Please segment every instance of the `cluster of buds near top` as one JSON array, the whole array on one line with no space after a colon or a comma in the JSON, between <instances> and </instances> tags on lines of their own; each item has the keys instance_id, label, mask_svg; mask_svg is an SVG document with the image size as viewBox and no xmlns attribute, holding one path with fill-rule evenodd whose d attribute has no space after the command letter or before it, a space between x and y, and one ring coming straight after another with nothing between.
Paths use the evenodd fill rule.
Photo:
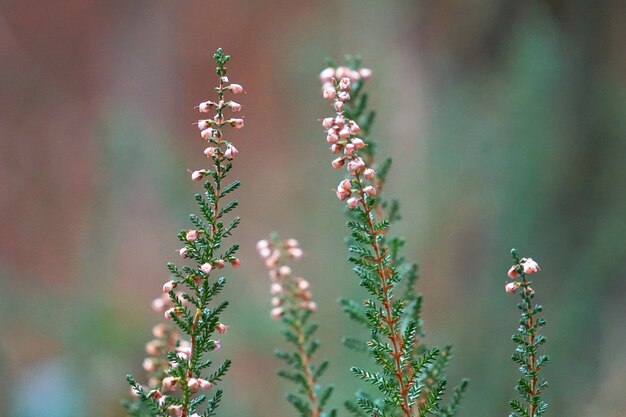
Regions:
<instances>
[{"instance_id":1,"label":"cluster of buds near top","mask_svg":"<svg viewBox=\"0 0 626 417\"><path fill-rule=\"evenodd\" d=\"M317 304L312 299L309 282L303 278L293 276L291 268L286 263L287 258L296 259L300 259L303 253L296 239L288 239L281 242L277 242L266 240L260 240L257 244L257 250L260 256L264 259L269 270L269 274L271 281L271 287L270 292L272 296L271 302L272 304L271 316L274 318L280 318L286 313L296 310L307 310L314 313L317 309Z\"/></svg>"},{"instance_id":2,"label":"cluster of buds near top","mask_svg":"<svg viewBox=\"0 0 626 417\"><path fill-rule=\"evenodd\" d=\"M357 122L346 117L344 110L345 101L350 100L350 91L353 80L368 79L372 72L366 68L356 71L350 70L345 67L340 67L336 69L328 68L323 71L320 76L323 82L323 97L332 101L336 116L323 118L322 125L326 132L326 139L329 144L332 153L342 155L332 160L332 166L336 169L346 167L349 177L340 182L336 191L337 197L342 201L346 201L349 208L356 208L367 196L374 197L378 194L375 182L376 172L372 168L368 167L364 159L357 152L366 146L364 140L358 137L361 130Z\"/></svg>"},{"instance_id":3,"label":"cluster of buds near top","mask_svg":"<svg viewBox=\"0 0 626 417\"><path fill-rule=\"evenodd\" d=\"M510 294L514 294L520 286L525 285L530 294L534 290L526 283L525 278L526 275L533 274L541 270L538 264L531 258L521 258L519 262L511 266L508 272L508 277L514 280L505 285L505 291ZM522 281L517 280L521 275Z\"/></svg>"},{"instance_id":4,"label":"cluster of buds near top","mask_svg":"<svg viewBox=\"0 0 626 417\"><path fill-rule=\"evenodd\" d=\"M227 109L233 112L239 112L241 109L241 105L234 101L224 101L224 94L228 92L234 94L238 94L243 92L243 86L234 83L230 84L227 76L221 76L219 85L216 89L218 94L218 101L214 102L209 100L201 103L197 107L201 113L208 113L215 109L215 114L212 118L199 120L197 123L202 138L208 141L210 145L204 150L204 154L209 158L213 159L216 164L221 163L225 160L232 160L237 156L238 152L237 148L230 142L224 139L221 129L225 126L229 126L239 129L244 127L244 119L231 117L226 119L224 113ZM200 181L210 172L204 169L191 171L191 178L195 181Z\"/></svg>"}]
</instances>

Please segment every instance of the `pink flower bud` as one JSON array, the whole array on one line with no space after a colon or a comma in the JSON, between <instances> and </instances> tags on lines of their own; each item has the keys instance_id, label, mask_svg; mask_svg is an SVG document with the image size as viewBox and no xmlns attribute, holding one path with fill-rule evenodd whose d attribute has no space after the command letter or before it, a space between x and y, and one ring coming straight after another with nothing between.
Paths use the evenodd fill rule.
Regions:
<instances>
[{"instance_id":1,"label":"pink flower bud","mask_svg":"<svg viewBox=\"0 0 626 417\"><path fill-rule=\"evenodd\" d=\"M326 129L328 129L333 126L334 122L334 118L330 117L326 117L328 118L324 118L322 122L322 126Z\"/></svg>"},{"instance_id":2,"label":"pink flower bud","mask_svg":"<svg viewBox=\"0 0 626 417\"><path fill-rule=\"evenodd\" d=\"M224 153L224 155L227 159L231 160L235 158L235 156L239 153L237 149L233 145L229 144L226 149Z\"/></svg>"},{"instance_id":3,"label":"pink flower bud","mask_svg":"<svg viewBox=\"0 0 626 417\"><path fill-rule=\"evenodd\" d=\"M297 284L298 289L303 290L307 290L310 286L309 282L304 279L300 278L297 281L296 286Z\"/></svg>"},{"instance_id":4,"label":"pink flower bud","mask_svg":"<svg viewBox=\"0 0 626 417\"><path fill-rule=\"evenodd\" d=\"M164 293L168 293L170 292L176 287L177 283L176 281L170 280L171 281L167 281L163 286L163 291Z\"/></svg>"},{"instance_id":5,"label":"pink flower bud","mask_svg":"<svg viewBox=\"0 0 626 417\"><path fill-rule=\"evenodd\" d=\"M191 229L186 232L186 240L190 241L194 241L198 239L199 233L197 230Z\"/></svg>"},{"instance_id":6,"label":"pink flower bud","mask_svg":"<svg viewBox=\"0 0 626 417\"><path fill-rule=\"evenodd\" d=\"M338 187L341 189L346 190L351 190L352 188L352 181L349 179L345 179L340 182Z\"/></svg>"},{"instance_id":7,"label":"pink flower bud","mask_svg":"<svg viewBox=\"0 0 626 417\"><path fill-rule=\"evenodd\" d=\"M226 325L222 323L218 323L215 327L215 330L219 333L224 335L229 327L229 326Z\"/></svg>"},{"instance_id":8,"label":"pink flower bud","mask_svg":"<svg viewBox=\"0 0 626 417\"><path fill-rule=\"evenodd\" d=\"M288 249L288 256L295 259L300 259L303 255L303 250L297 247L293 247Z\"/></svg>"},{"instance_id":9,"label":"pink flower bud","mask_svg":"<svg viewBox=\"0 0 626 417\"><path fill-rule=\"evenodd\" d=\"M258 251L258 252L261 257L265 259L268 258L272 254L271 249L267 248L263 248Z\"/></svg>"},{"instance_id":10,"label":"pink flower bud","mask_svg":"<svg viewBox=\"0 0 626 417\"><path fill-rule=\"evenodd\" d=\"M199 387L204 390L209 390L213 385L212 383L204 379L200 379L202 378L198 379Z\"/></svg>"},{"instance_id":11,"label":"pink flower bud","mask_svg":"<svg viewBox=\"0 0 626 417\"><path fill-rule=\"evenodd\" d=\"M344 116L342 115L337 115L335 119L335 124L339 127L343 127L345 123L346 120Z\"/></svg>"},{"instance_id":12,"label":"pink flower bud","mask_svg":"<svg viewBox=\"0 0 626 417\"><path fill-rule=\"evenodd\" d=\"M330 149L333 154L338 154L342 152L343 148L344 147L340 144L336 143L331 145Z\"/></svg>"},{"instance_id":13,"label":"pink flower bud","mask_svg":"<svg viewBox=\"0 0 626 417\"><path fill-rule=\"evenodd\" d=\"M233 118L228 120L228 123L232 126L237 129L240 129L244 127L244 119L240 118Z\"/></svg>"},{"instance_id":14,"label":"pink flower bud","mask_svg":"<svg viewBox=\"0 0 626 417\"><path fill-rule=\"evenodd\" d=\"M299 247L299 242L295 239L291 238L285 241L285 247L288 248L292 248Z\"/></svg>"},{"instance_id":15,"label":"pink flower bud","mask_svg":"<svg viewBox=\"0 0 626 417\"><path fill-rule=\"evenodd\" d=\"M213 350L220 350L221 348L221 344L220 340L214 340L213 343Z\"/></svg>"},{"instance_id":16,"label":"pink flower bud","mask_svg":"<svg viewBox=\"0 0 626 417\"><path fill-rule=\"evenodd\" d=\"M271 300L271 304L273 307L277 307L281 305L281 299L278 297L272 297Z\"/></svg>"},{"instance_id":17,"label":"pink flower bud","mask_svg":"<svg viewBox=\"0 0 626 417\"><path fill-rule=\"evenodd\" d=\"M210 263L205 263L200 266L201 271L206 274L209 274L212 269L212 267Z\"/></svg>"},{"instance_id":18,"label":"pink flower bud","mask_svg":"<svg viewBox=\"0 0 626 417\"><path fill-rule=\"evenodd\" d=\"M229 101L227 104L233 112L239 112L241 109L241 104L237 103L233 101Z\"/></svg>"},{"instance_id":19,"label":"pink flower bud","mask_svg":"<svg viewBox=\"0 0 626 417\"><path fill-rule=\"evenodd\" d=\"M368 196L372 197L376 196L377 193L375 188L372 186L368 186L363 189L363 190Z\"/></svg>"},{"instance_id":20,"label":"pink flower bud","mask_svg":"<svg viewBox=\"0 0 626 417\"><path fill-rule=\"evenodd\" d=\"M351 87L351 82L350 78L346 77L342 77L339 83L339 89L347 91L349 91Z\"/></svg>"},{"instance_id":21,"label":"pink flower bud","mask_svg":"<svg viewBox=\"0 0 626 417\"><path fill-rule=\"evenodd\" d=\"M273 283L270 288L270 294L272 295L276 295L280 294L283 290L283 286L277 283Z\"/></svg>"},{"instance_id":22,"label":"pink flower bud","mask_svg":"<svg viewBox=\"0 0 626 417\"><path fill-rule=\"evenodd\" d=\"M307 303L306 307L309 311L314 312L318 311L317 310L317 303L313 301L311 301Z\"/></svg>"},{"instance_id":23,"label":"pink flower bud","mask_svg":"<svg viewBox=\"0 0 626 417\"><path fill-rule=\"evenodd\" d=\"M145 358L142 364L143 369L147 372L154 372L156 369L156 365L153 360L152 358Z\"/></svg>"},{"instance_id":24,"label":"pink flower bud","mask_svg":"<svg viewBox=\"0 0 626 417\"><path fill-rule=\"evenodd\" d=\"M366 168L363 172L364 177L368 180L373 180L375 177L375 171L371 168Z\"/></svg>"},{"instance_id":25,"label":"pink flower bud","mask_svg":"<svg viewBox=\"0 0 626 417\"><path fill-rule=\"evenodd\" d=\"M214 264L215 268L219 269L223 269L225 267L226 263L223 259L217 259Z\"/></svg>"},{"instance_id":26,"label":"pink flower bud","mask_svg":"<svg viewBox=\"0 0 626 417\"><path fill-rule=\"evenodd\" d=\"M334 99L336 95L336 91L335 90L332 86L328 86L323 89L322 93L323 98L326 99L332 100Z\"/></svg>"},{"instance_id":27,"label":"pink flower bud","mask_svg":"<svg viewBox=\"0 0 626 417\"><path fill-rule=\"evenodd\" d=\"M207 174L207 171L205 170L196 170L198 171L193 171L191 174L191 179L194 181L201 181L206 174Z\"/></svg>"},{"instance_id":28,"label":"pink flower bud","mask_svg":"<svg viewBox=\"0 0 626 417\"><path fill-rule=\"evenodd\" d=\"M209 128L210 126L210 121L208 120L199 120L197 124L198 127L200 131L202 131Z\"/></svg>"},{"instance_id":29,"label":"pink flower bud","mask_svg":"<svg viewBox=\"0 0 626 417\"><path fill-rule=\"evenodd\" d=\"M178 250L179 255L183 258L187 258L187 248L185 247Z\"/></svg>"},{"instance_id":30,"label":"pink flower bud","mask_svg":"<svg viewBox=\"0 0 626 417\"><path fill-rule=\"evenodd\" d=\"M339 112L341 112L343 110L344 104L342 101L335 101L334 104L334 109Z\"/></svg>"},{"instance_id":31,"label":"pink flower bud","mask_svg":"<svg viewBox=\"0 0 626 417\"><path fill-rule=\"evenodd\" d=\"M365 145L364 141L362 139L358 138L353 138L350 142L354 145L355 149L362 149Z\"/></svg>"},{"instance_id":32,"label":"pink flower bud","mask_svg":"<svg viewBox=\"0 0 626 417\"><path fill-rule=\"evenodd\" d=\"M327 82L331 81L331 80L335 74L335 69L331 67L327 67L322 71L321 72L319 76L321 81L323 82Z\"/></svg>"},{"instance_id":33,"label":"pink flower bud","mask_svg":"<svg viewBox=\"0 0 626 417\"><path fill-rule=\"evenodd\" d=\"M514 281L515 282L510 282L505 285L505 291L510 294L514 294L517 290L519 287L519 283Z\"/></svg>"},{"instance_id":34,"label":"pink flower bud","mask_svg":"<svg viewBox=\"0 0 626 417\"><path fill-rule=\"evenodd\" d=\"M283 308L281 307L276 307L272 309L270 313L271 317L276 319L281 317L283 313Z\"/></svg>"},{"instance_id":35,"label":"pink flower bud","mask_svg":"<svg viewBox=\"0 0 626 417\"><path fill-rule=\"evenodd\" d=\"M237 267L238 269L241 263L239 258L235 258L230 261L231 266L236 269Z\"/></svg>"},{"instance_id":36,"label":"pink flower bud","mask_svg":"<svg viewBox=\"0 0 626 417\"><path fill-rule=\"evenodd\" d=\"M372 74L372 70L367 68L362 68L358 70L358 72L363 79L367 80L371 78Z\"/></svg>"},{"instance_id":37,"label":"pink flower bud","mask_svg":"<svg viewBox=\"0 0 626 417\"><path fill-rule=\"evenodd\" d=\"M203 102L198 105L199 111L204 113L208 113L213 105L216 104L211 101L205 101L207 102Z\"/></svg>"},{"instance_id":38,"label":"pink flower bud","mask_svg":"<svg viewBox=\"0 0 626 417\"><path fill-rule=\"evenodd\" d=\"M187 383L188 388L192 391L196 391L198 389L199 385L198 380L195 378L190 378Z\"/></svg>"},{"instance_id":39,"label":"pink flower bud","mask_svg":"<svg viewBox=\"0 0 626 417\"><path fill-rule=\"evenodd\" d=\"M336 131L333 129L329 129L327 134L326 141L331 144L334 144L338 142L339 140L339 138Z\"/></svg>"},{"instance_id":40,"label":"pink flower bud","mask_svg":"<svg viewBox=\"0 0 626 417\"><path fill-rule=\"evenodd\" d=\"M511 266L507 274L511 279L514 279L520 276L519 275L517 268L518 268L518 265L514 265L512 266Z\"/></svg>"},{"instance_id":41,"label":"pink flower bud","mask_svg":"<svg viewBox=\"0 0 626 417\"><path fill-rule=\"evenodd\" d=\"M151 302L151 306L154 311L157 312L163 312L165 307L165 301L161 298L156 298Z\"/></svg>"},{"instance_id":42,"label":"pink flower bud","mask_svg":"<svg viewBox=\"0 0 626 417\"><path fill-rule=\"evenodd\" d=\"M173 316L180 316L181 314L176 307L172 307L165 311L164 316L167 319L172 319Z\"/></svg>"},{"instance_id":43,"label":"pink flower bud","mask_svg":"<svg viewBox=\"0 0 626 417\"><path fill-rule=\"evenodd\" d=\"M164 378L162 382L162 386L163 390L169 391L175 389L175 386L178 380L174 377L170 376L165 378Z\"/></svg>"},{"instance_id":44,"label":"pink flower bud","mask_svg":"<svg viewBox=\"0 0 626 417\"><path fill-rule=\"evenodd\" d=\"M359 198L355 197L352 197L348 199L347 202L349 208L353 209L357 207L359 203Z\"/></svg>"},{"instance_id":45,"label":"pink flower bud","mask_svg":"<svg viewBox=\"0 0 626 417\"><path fill-rule=\"evenodd\" d=\"M332 164L332 167L336 169L339 169L343 167L345 163L345 159L344 157L340 157L335 159L334 159L331 164Z\"/></svg>"},{"instance_id":46,"label":"pink flower bud","mask_svg":"<svg viewBox=\"0 0 626 417\"><path fill-rule=\"evenodd\" d=\"M155 356L159 355L161 342L157 340L153 340L149 342L148 342L145 347L146 352L151 356Z\"/></svg>"},{"instance_id":47,"label":"pink flower bud","mask_svg":"<svg viewBox=\"0 0 626 417\"><path fill-rule=\"evenodd\" d=\"M357 135L361 130L358 124L355 122L351 120L349 123L350 134Z\"/></svg>"},{"instance_id":48,"label":"pink flower bud","mask_svg":"<svg viewBox=\"0 0 626 417\"><path fill-rule=\"evenodd\" d=\"M350 190L341 189L341 188L336 191L337 198L341 201L346 201L351 195L352 194Z\"/></svg>"},{"instance_id":49,"label":"pink flower bud","mask_svg":"<svg viewBox=\"0 0 626 417\"><path fill-rule=\"evenodd\" d=\"M349 143L345 145L345 147L344 151L345 155L351 155L353 154L355 149L355 145L351 143Z\"/></svg>"},{"instance_id":50,"label":"pink flower bud","mask_svg":"<svg viewBox=\"0 0 626 417\"><path fill-rule=\"evenodd\" d=\"M173 405L168 407L168 411L172 414L173 417L182 417L182 406L180 405Z\"/></svg>"},{"instance_id":51,"label":"pink flower bud","mask_svg":"<svg viewBox=\"0 0 626 417\"><path fill-rule=\"evenodd\" d=\"M212 128L208 128L201 131L201 137L206 140L208 140L213 137L214 133L214 129Z\"/></svg>"},{"instance_id":52,"label":"pink flower bud","mask_svg":"<svg viewBox=\"0 0 626 417\"><path fill-rule=\"evenodd\" d=\"M365 163L362 159L358 157L348 162L348 169L349 173L353 174L353 175L361 171L365 167Z\"/></svg>"},{"instance_id":53,"label":"pink flower bud","mask_svg":"<svg viewBox=\"0 0 626 417\"><path fill-rule=\"evenodd\" d=\"M348 127L346 126L344 126L339 132L339 137L342 138L349 138L350 136L350 131Z\"/></svg>"},{"instance_id":54,"label":"pink flower bud","mask_svg":"<svg viewBox=\"0 0 626 417\"><path fill-rule=\"evenodd\" d=\"M278 274L283 277L289 276L291 273L291 268L285 264L278 269Z\"/></svg>"},{"instance_id":55,"label":"pink flower bud","mask_svg":"<svg viewBox=\"0 0 626 417\"><path fill-rule=\"evenodd\" d=\"M227 87L226 88L230 89L232 93L237 94L243 92L243 88L240 84L236 84L234 83L232 84L231 84Z\"/></svg>"},{"instance_id":56,"label":"pink flower bud","mask_svg":"<svg viewBox=\"0 0 626 417\"><path fill-rule=\"evenodd\" d=\"M348 67L344 66L341 66L337 68L335 72L335 76L337 79L341 79L347 76L351 71Z\"/></svg>"},{"instance_id":57,"label":"pink flower bud","mask_svg":"<svg viewBox=\"0 0 626 417\"><path fill-rule=\"evenodd\" d=\"M525 274L532 274L537 272L541 270L538 264L532 258L528 258L526 259L525 259L522 265L523 266L523 270Z\"/></svg>"},{"instance_id":58,"label":"pink flower bud","mask_svg":"<svg viewBox=\"0 0 626 417\"><path fill-rule=\"evenodd\" d=\"M213 147L208 147L204 150L204 154L208 157L211 158L215 156L216 154L217 148Z\"/></svg>"},{"instance_id":59,"label":"pink flower bud","mask_svg":"<svg viewBox=\"0 0 626 417\"><path fill-rule=\"evenodd\" d=\"M167 328L165 324L161 323L153 327L152 332L155 338L163 338L166 336L167 332Z\"/></svg>"},{"instance_id":60,"label":"pink flower bud","mask_svg":"<svg viewBox=\"0 0 626 417\"><path fill-rule=\"evenodd\" d=\"M338 93L337 97L341 102L345 102L349 100L350 100L350 95L349 93L345 91L342 91Z\"/></svg>"},{"instance_id":61,"label":"pink flower bud","mask_svg":"<svg viewBox=\"0 0 626 417\"><path fill-rule=\"evenodd\" d=\"M264 239L263 240L259 240L256 245L257 252L258 251L260 251L262 249L264 249L269 247L269 241Z\"/></svg>"}]
</instances>

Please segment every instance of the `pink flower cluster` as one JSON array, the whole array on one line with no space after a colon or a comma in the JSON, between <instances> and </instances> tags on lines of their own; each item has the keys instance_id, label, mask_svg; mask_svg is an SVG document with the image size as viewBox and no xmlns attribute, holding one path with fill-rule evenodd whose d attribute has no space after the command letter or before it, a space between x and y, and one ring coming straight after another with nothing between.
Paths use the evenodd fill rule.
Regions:
<instances>
[{"instance_id":1,"label":"pink flower cluster","mask_svg":"<svg viewBox=\"0 0 626 417\"><path fill-rule=\"evenodd\" d=\"M309 282L301 277L293 277L291 268L285 264L286 258L299 259L302 257L303 253L296 239L288 239L282 242L276 243L266 240L260 240L256 247L259 254L265 261L268 268L270 269L269 274L271 281L271 285L270 292L272 296L271 302L272 306L271 315L274 318L280 318L287 312L293 309L304 309L314 312L317 310L317 304L312 299Z\"/></svg>"},{"instance_id":2,"label":"pink flower cluster","mask_svg":"<svg viewBox=\"0 0 626 417\"><path fill-rule=\"evenodd\" d=\"M220 78L220 84L217 89L219 100L215 102L209 100L199 104L198 108L201 113L208 113L215 109L215 113L212 118L199 120L197 124L202 138L208 141L211 144L204 150L204 154L209 158L213 159L216 164L220 164L226 160L233 160L239 152L235 146L230 142L224 139L221 129L225 126L229 126L239 129L244 127L244 119L233 117L226 119L224 115L224 111L229 110L233 112L240 112L242 105L234 101L226 101L223 99L224 93L229 93L238 94L243 92L243 86L234 83L230 84L227 76ZM200 170L190 171L192 181L201 181L206 176L210 174L210 170L201 169Z\"/></svg>"},{"instance_id":3,"label":"pink flower cluster","mask_svg":"<svg viewBox=\"0 0 626 417\"><path fill-rule=\"evenodd\" d=\"M508 272L508 277L514 280L518 278L529 274L533 274L541 270L537 262L536 262L531 258L522 258L519 263L511 266ZM505 285L505 291L510 294L514 294L522 284L520 281L511 281ZM527 289L531 292L533 291L531 287L527 286Z\"/></svg>"},{"instance_id":4,"label":"pink flower cluster","mask_svg":"<svg viewBox=\"0 0 626 417\"><path fill-rule=\"evenodd\" d=\"M350 208L355 208L361 203L365 204L366 196L373 197L377 195L377 190L375 182L376 173L357 152L366 146L364 139L357 137L361 131L360 125L346 117L344 110L345 103L350 100L351 87L354 80L368 79L371 75L371 70L363 69L356 71L343 66L336 69L330 68L323 70L320 76L323 83L322 90L323 97L331 101L336 114L334 117L323 118L322 125L326 132L326 140L330 145L330 149L333 154L341 154L330 163L336 169L346 167L349 177L341 181L336 191L336 195L341 201L345 201Z\"/></svg>"}]
</instances>

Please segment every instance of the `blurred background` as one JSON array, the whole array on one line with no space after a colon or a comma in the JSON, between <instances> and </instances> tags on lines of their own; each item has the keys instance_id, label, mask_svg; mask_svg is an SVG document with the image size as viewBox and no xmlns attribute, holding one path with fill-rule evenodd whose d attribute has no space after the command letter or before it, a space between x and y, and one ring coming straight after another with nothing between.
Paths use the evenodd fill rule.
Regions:
<instances>
[{"instance_id":1,"label":"blurred background","mask_svg":"<svg viewBox=\"0 0 626 417\"><path fill-rule=\"evenodd\" d=\"M85 0L0 0L0 392L1 414L10 417L123 417L119 401L129 392L124 377L129 372L141 377L144 346L160 316L149 308L168 276L164 263L176 259L177 232L187 227L197 185L189 181L186 169L204 167L203 144L193 123L198 117L193 107L208 98L216 81L211 55L220 46L233 56L229 76L248 90L241 100L247 127L232 136L240 152L234 173L244 183L237 196L244 221L236 234L243 267L228 272L231 307L223 317L231 327L219 354L233 358L234 367L226 379L222 416L295 416L283 397L287 385L274 375L279 363L271 351L285 345L269 315L268 277L253 244L272 230L299 239L307 257L295 269L311 281L319 306L321 353L333 361L325 380L337 384L337 407L359 384L348 372L351 356L339 343L341 335L356 333L335 302L340 296L359 295L342 242L346 231L340 205L332 191L342 175L332 169L319 119L329 114L317 77L327 56L342 61L344 54L359 54L375 74L367 87L378 116L373 135L381 144L380 152L395 159L387 191L401 198L404 218L396 230L407 236L407 256L420 261L426 328L430 344L454 343L455 353L449 375L453 384L466 375L472 381L459 417L505 416L518 374L510 356L515 345L509 339L517 324L517 298L503 293L512 246L538 261L544 270L536 279L537 301L545 306L547 349L553 360L544 373L553 386L546 394L552 416L624 416L626 408L626 288L624 266L626 255L626 2L615 0L458 1L343 0L339 1Z\"/></svg>"}]
</instances>

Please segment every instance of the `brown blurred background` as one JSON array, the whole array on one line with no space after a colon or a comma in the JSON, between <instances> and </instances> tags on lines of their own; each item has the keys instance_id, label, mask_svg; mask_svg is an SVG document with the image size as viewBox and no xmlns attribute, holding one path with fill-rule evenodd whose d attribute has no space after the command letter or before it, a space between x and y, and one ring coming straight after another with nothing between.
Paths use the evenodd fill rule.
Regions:
<instances>
[{"instance_id":1,"label":"brown blurred background","mask_svg":"<svg viewBox=\"0 0 626 417\"><path fill-rule=\"evenodd\" d=\"M504 416L517 378L510 336L517 324L516 299L502 292L512 245L544 267L537 280L538 301L545 305L547 348L553 359L545 373L553 387L546 395L552 416L624 416L626 412L625 228L626 200L626 3L618 0L480 1L439 0L420 1L150 0L0 0L0 377L1 415L12 417L122 417L119 399L128 393L124 374L142 375L143 346L159 316L148 307L168 276L164 264L175 259L176 233L186 227L197 186L188 180L187 168L201 168L203 145L192 123L198 118L192 106L207 98L216 79L210 56L219 45L232 55L230 79L247 87L243 102L246 127L233 138L240 152L235 171L244 184L238 193L243 224L237 232L243 266L229 275L227 322L232 326L220 353L235 360L225 383L225 402L218 415L294 416L282 397L286 386L274 376L278 363L271 351L284 343L269 316L268 281L252 246L271 230L299 238L307 256L297 269L311 281L320 306L322 352L334 365L324 381L335 381L337 407L358 385L349 373L350 355L339 344L340 335L353 333L353 325L339 313L336 298L356 292L356 282L345 259L343 216L331 190L340 177L332 168L318 119L329 114L316 80L325 58L357 52L375 73L368 87L378 118L373 135L381 141L381 152L395 158L388 191L401 197L408 256L420 260L429 342L455 344L451 380L467 375L472 380L460 417Z\"/></svg>"}]
</instances>

